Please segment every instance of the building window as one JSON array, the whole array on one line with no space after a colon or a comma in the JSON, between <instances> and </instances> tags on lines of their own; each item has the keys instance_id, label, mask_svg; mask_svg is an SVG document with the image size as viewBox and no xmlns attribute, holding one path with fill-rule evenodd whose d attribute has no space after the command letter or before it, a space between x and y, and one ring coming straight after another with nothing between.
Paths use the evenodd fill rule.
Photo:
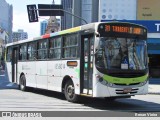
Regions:
<instances>
[{"instance_id":1,"label":"building window","mask_svg":"<svg viewBox=\"0 0 160 120\"><path fill-rule=\"evenodd\" d=\"M54 59L60 59L61 55L61 37L57 38L52 38L50 41L49 54L49 58Z\"/></svg>"}]
</instances>

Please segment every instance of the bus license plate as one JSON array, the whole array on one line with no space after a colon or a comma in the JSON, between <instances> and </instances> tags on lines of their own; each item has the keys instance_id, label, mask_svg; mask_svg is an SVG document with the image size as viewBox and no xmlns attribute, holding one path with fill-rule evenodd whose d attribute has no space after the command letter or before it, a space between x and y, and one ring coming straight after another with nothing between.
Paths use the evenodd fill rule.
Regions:
<instances>
[{"instance_id":1,"label":"bus license plate","mask_svg":"<svg viewBox=\"0 0 160 120\"><path fill-rule=\"evenodd\" d=\"M126 93L130 93L132 90L132 88L124 88L123 92Z\"/></svg>"}]
</instances>

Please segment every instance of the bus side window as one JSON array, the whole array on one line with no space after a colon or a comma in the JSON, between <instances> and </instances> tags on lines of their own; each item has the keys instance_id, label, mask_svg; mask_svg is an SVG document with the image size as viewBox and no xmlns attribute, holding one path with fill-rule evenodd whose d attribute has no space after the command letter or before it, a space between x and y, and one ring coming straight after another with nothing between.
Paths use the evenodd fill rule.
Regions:
<instances>
[{"instance_id":1,"label":"bus side window","mask_svg":"<svg viewBox=\"0 0 160 120\"><path fill-rule=\"evenodd\" d=\"M6 55L7 59L7 62L10 62L12 58L12 52L11 47L8 47L7 50L7 57Z\"/></svg>"},{"instance_id":2,"label":"bus side window","mask_svg":"<svg viewBox=\"0 0 160 120\"><path fill-rule=\"evenodd\" d=\"M23 54L19 53L19 60L22 60L22 55Z\"/></svg>"},{"instance_id":3,"label":"bus side window","mask_svg":"<svg viewBox=\"0 0 160 120\"><path fill-rule=\"evenodd\" d=\"M52 59L60 59L61 55L61 39L63 38L60 37L56 37L58 38L51 38L50 40L49 53L49 58Z\"/></svg>"},{"instance_id":4,"label":"bus side window","mask_svg":"<svg viewBox=\"0 0 160 120\"><path fill-rule=\"evenodd\" d=\"M63 47L62 45L63 49L63 55L62 53L64 59L65 58L76 58L78 55L78 38L77 34L72 34L74 35L71 35L64 37L63 42Z\"/></svg>"}]
</instances>

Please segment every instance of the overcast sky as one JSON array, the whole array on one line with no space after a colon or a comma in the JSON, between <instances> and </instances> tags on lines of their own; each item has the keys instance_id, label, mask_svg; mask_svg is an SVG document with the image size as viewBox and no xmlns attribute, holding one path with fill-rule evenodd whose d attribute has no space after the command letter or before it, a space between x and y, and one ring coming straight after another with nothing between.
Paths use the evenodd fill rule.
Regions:
<instances>
[{"instance_id":1,"label":"overcast sky","mask_svg":"<svg viewBox=\"0 0 160 120\"><path fill-rule=\"evenodd\" d=\"M40 36L40 24L39 22L37 23L29 23L27 10L27 6L25 5L37 4L35 5L40 4L51 4L53 0L6 0L7 3L12 4L13 8L13 31L17 31L19 29L23 29L25 33L26 31L28 34L28 38L36 37ZM39 19L40 22L41 21L46 20L44 19L49 17L44 17L42 15ZM60 4L60 1L62 0L54 0L56 4Z\"/></svg>"}]
</instances>

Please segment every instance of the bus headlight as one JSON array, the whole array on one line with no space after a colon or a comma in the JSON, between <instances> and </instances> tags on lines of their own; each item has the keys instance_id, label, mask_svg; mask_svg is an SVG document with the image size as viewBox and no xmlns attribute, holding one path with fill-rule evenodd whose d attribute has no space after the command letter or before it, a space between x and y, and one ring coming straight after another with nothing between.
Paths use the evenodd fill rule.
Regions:
<instances>
[{"instance_id":1,"label":"bus headlight","mask_svg":"<svg viewBox=\"0 0 160 120\"><path fill-rule=\"evenodd\" d=\"M112 87L114 85L111 83L109 83L109 86Z\"/></svg>"},{"instance_id":2,"label":"bus headlight","mask_svg":"<svg viewBox=\"0 0 160 120\"><path fill-rule=\"evenodd\" d=\"M104 85L107 85L109 83L101 77L100 79L99 77L99 82Z\"/></svg>"},{"instance_id":3,"label":"bus headlight","mask_svg":"<svg viewBox=\"0 0 160 120\"><path fill-rule=\"evenodd\" d=\"M142 81L141 86L142 86L146 84L148 80L147 80L143 82Z\"/></svg>"}]
</instances>

